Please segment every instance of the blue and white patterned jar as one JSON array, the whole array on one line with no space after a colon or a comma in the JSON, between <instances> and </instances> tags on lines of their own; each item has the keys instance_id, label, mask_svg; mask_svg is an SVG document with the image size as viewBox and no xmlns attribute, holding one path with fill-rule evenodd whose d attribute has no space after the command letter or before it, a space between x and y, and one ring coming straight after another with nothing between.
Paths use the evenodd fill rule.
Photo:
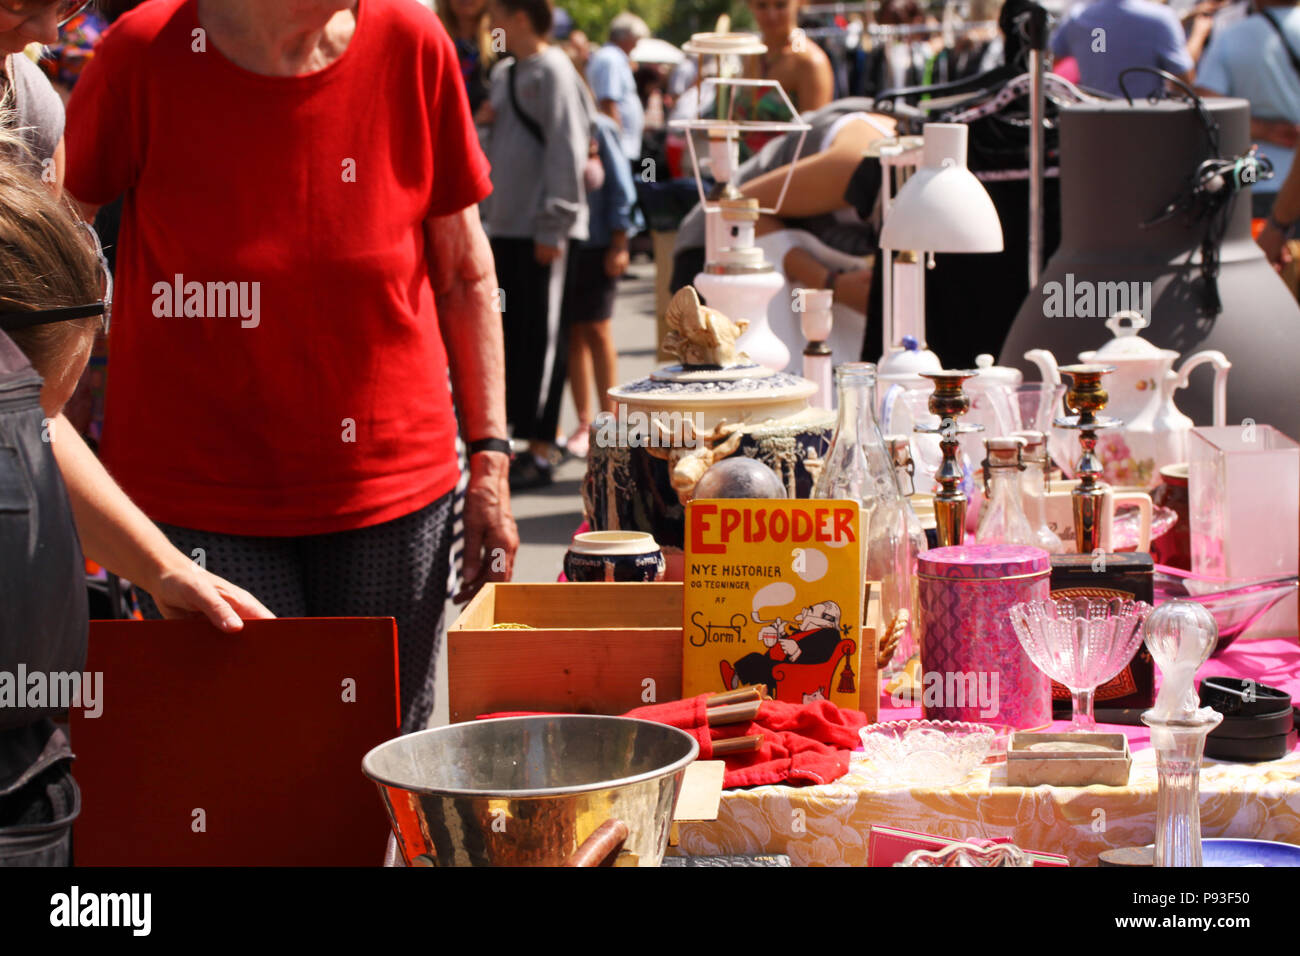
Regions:
<instances>
[{"instance_id":1,"label":"blue and white patterned jar","mask_svg":"<svg viewBox=\"0 0 1300 956\"><path fill-rule=\"evenodd\" d=\"M653 536L649 533L629 531L595 531L575 535L564 558L564 573L567 580L581 582L646 582L663 580L666 568L665 558Z\"/></svg>"}]
</instances>

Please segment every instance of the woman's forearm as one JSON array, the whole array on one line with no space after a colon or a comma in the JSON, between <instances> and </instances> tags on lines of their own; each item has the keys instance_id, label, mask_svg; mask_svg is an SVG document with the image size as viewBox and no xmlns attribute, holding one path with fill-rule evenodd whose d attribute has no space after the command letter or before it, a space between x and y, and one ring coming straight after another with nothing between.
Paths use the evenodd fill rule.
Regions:
<instances>
[{"instance_id":1,"label":"woman's forearm","mask_svg":"<svg viewBox=\"0 0 1300 956\"><path fill-rule=\"evenodd\" d=\"M1279 222L1290 225L1300 220L1300 171L1300 164L1294 164L1278 192L1272 208L1272 217Z\"/></svg>"},{"instance_id":2,"label":"woman's forearm","mask_svg":"<svg viewBox=\"0 0 1300 956\"><path fill-rule=\"evenodd\" d=\"M86 556L118 575L149 589L167 567L183 558L158 528L127 496L111 477L68 420L61 413L53 422L52 447L68 492L83 550Z\"/></svg>"},{"instance_id":3,"label":"woman's forearm","mask_svg":"<svg viewBox=\"0 0 1300 956\"><path fill-rule=\"evenodd\" d=\"M460 213L432 220L426 225L427 253L441 331L445 343L457 407L467 440L505 436L507 431L504 403L504 346L501 313L508 305L498 287L491 247L480 224L477 206Z\"/></svg>"}]
</instances>

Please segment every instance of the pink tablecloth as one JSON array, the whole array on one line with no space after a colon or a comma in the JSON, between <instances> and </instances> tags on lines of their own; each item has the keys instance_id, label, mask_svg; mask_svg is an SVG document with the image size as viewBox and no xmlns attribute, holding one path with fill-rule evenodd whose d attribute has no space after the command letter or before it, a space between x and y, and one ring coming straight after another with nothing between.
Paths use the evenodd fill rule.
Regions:
<instances>
[{"instance_id":1,"label":"pink tablecloth","mask_svg":"<svg viewBox=\"0 0 1300 956\"><path fill-rule=\"evenodd\" d=\"M1221 655L1210 659L1197 674L1201 678L1208 676L1230 676L1253 679L1262 684L1285 691L1296 701L1300 701L1300 641L1292 639L1238 640ZM1144 725L1136 726L1099 724L1097 729L1107 732L1122 732L1129 738L1130 749L1134 751L1150 747L1149 729ZM883 721L919 718L923 715L919 706L898 707L882 691L879 720ZM1050 733L1069 730L1069 721L1057 721L1050 728Z\"/></svg>"}]
</instances>

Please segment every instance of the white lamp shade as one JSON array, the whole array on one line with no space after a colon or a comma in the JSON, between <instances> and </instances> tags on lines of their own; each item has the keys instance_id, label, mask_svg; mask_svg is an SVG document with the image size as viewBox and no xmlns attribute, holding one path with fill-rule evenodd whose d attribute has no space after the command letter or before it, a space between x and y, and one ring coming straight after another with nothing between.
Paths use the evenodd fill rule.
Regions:
<instances>
[{"instance_id":1,"label":"white lamp shade","mask_svg":"<svg viewBox=\"0 0 1300 956\"><path fill-rule=\"evenodd\" d=\"M1003 250L1003 234L995 206L982 184L966 167L968 127L963 124L925 124L924 163L902 187L892 203L881 232L880 245L884 249L961 253L999 252Z\"/></svg>"}]
</instances>

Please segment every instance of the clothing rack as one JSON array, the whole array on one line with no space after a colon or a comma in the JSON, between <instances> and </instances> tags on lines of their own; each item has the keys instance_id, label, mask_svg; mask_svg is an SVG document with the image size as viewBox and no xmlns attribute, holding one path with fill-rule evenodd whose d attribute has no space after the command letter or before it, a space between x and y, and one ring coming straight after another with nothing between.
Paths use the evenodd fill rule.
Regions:
<instances>
[{"instance_id":1,"label":"clothing rack","mask_svg":"<svg viewBox=\"0 0 1300 956\"><path fill-rule=\"evenodd\" d=\"M890 39L913 35L929 34L942 35L948 32L955 37L984 30L997 29L997 21L977 21L945 28L943 24L933 25L927 24L889 25L850 23L848 27L834 26L803 28L804 35L813 38L867 33L870 37L880 39Z\"/></svg>"},{"instance_id":2,"label":"clothing rack","mask_svg":"<svg viewBox=\"0 0 1300 956\"><path fill-rule=\"evenodd\" d=\"M852 13L862 13L873 12L881 7L879 0L858 0L858 2L835 2L801 5L799 10L800 14L813 15L842 15ZM964 3L953 4L948 0L933 0L928 5L933 9L927 12L941 13L954 5L964 10L968 8L968 4Z\"/></svg>"},{"instance_id":3,"label":"clothing rack","mask_svg":"<svg viewBox=\"0 0 1300 956\"><path fill-rule=\"evenodd\" d=\"M947 28L942 24L913 24L895 25L865 24L864 29L870 36L887 38L923 34L943 34ZM998 25L997 21L975 21L951 26L952 35L962 35L982 30L997 29Z\"/></svg>"}]
</instances>

